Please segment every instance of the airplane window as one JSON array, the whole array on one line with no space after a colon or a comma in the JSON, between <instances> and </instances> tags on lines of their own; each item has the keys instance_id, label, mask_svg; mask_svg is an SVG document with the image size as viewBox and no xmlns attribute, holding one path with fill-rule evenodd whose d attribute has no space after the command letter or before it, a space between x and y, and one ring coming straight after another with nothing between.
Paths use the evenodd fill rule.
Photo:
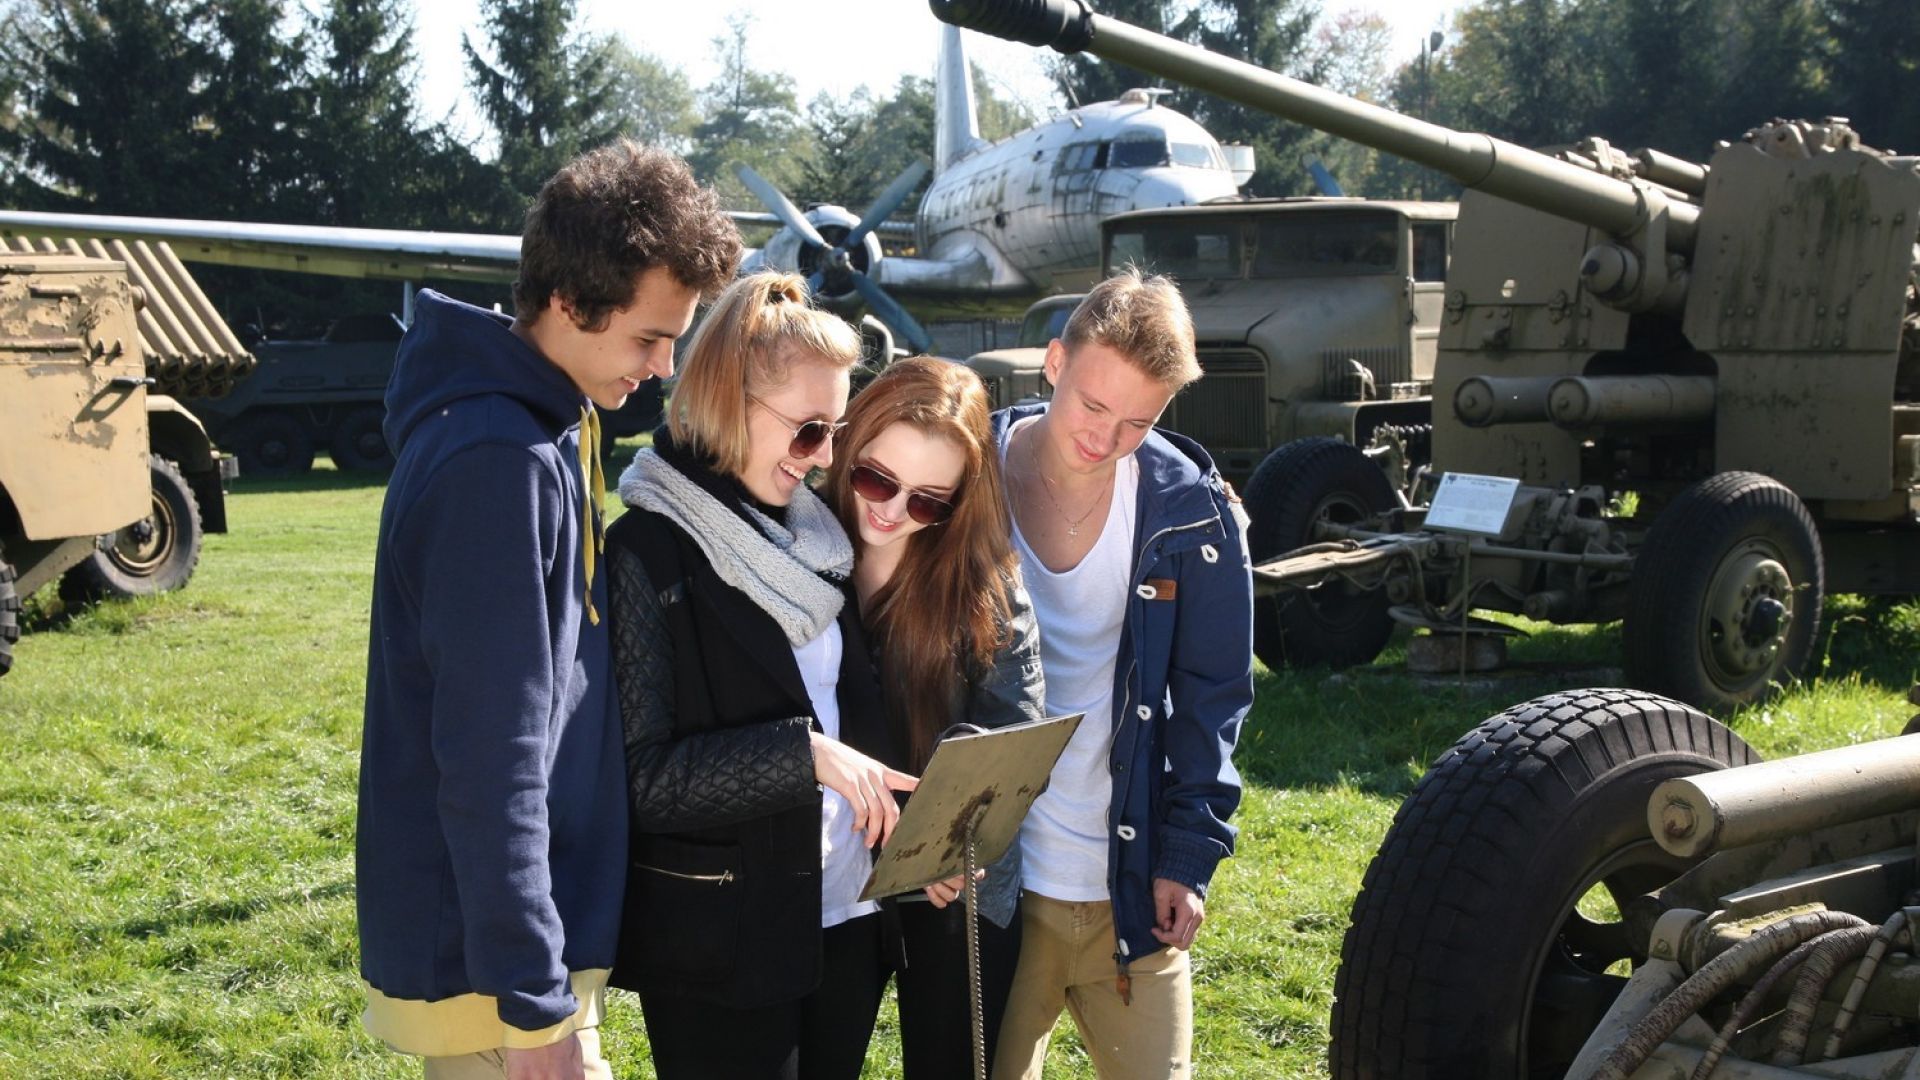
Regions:
<instances>
[{"instance_id":1,"label":"airplane window","mask_svg":"<svg viewBox=\"0 0 1920 1080\"><path fill-rule=\"evenodd\" d=\"M1445 280L1447 265L1447 224L1443 222L1415 223L1412 229L1413 267L1415 280L1419 282L1439 282Z\"/></svg>"},{"instance_id":2,"label":"airplane window","mask_svg":"<svg viewBox=\"0 0 1920 1080\"><path fill-rule=\"evenodd\" d=\"M1226 167L1217 149L1209 145L1203 144L1174 143L1171 148L1173 164L1178 166L1220 170Z\"/></svg>"},{"instance_id":3,"label":"airplane window","mask_svg":"<svg viewBox=\"0 0 1920 1080\"><path fill-rule=\"evenodd\" d=\"M1276 216L1261 223L1252 276L1261 279L1379 274L1396 272L1396 222L1393 214L1327 215L1297 215Z\"/></svg>"},{"instance_id":4,"label":"airplane window","mask_svg":"<svg viewBox=\"0 0 1920 1080\"><path fill-rule=\"evenodd\" d=\"M1112 144L1103 142L1098 147L1091 165L1093 169L1099 170L1109 167L1109 153Z\"/></svg>"},{"instance_id":5,"label":"airplane window","mask_svg":"<svg viewBox=\"0 0 1920 1080\"><path fill-rule=\"evenodd\" d=\"M1078 143L1064 146L1056 159L1054 171L1055 175L1085 170L1091 167L1093 150L1097 147L1092 143Z\"/></svg>"},{"instance_id":6,"label":"airplane window","mask_svg":"<svg viewBox=\"0 0 1920 1080\"><path fill-rule=\"evenodd\" d=\"M1167 274L1181 281L1231 278L1240 277L1241 257L1241 237L1238 223L1145 222L1123 229L1115 229L1110 235L1107 262L1108 270L1132 263L1149 272Z\"/></svg>"},{"instance_id":7,"label":"airplane window","mask_svg":"<svg viewBox=\"0 0 1920 1080\"><path fill-rule=\"evenodd\" d=\"M1143 168L1168 165L1169 155L1167 143L1160 140L1149 140L1132 139L1112 143L1106 167L1119 168Z\"/></svg>"}]
</instances>

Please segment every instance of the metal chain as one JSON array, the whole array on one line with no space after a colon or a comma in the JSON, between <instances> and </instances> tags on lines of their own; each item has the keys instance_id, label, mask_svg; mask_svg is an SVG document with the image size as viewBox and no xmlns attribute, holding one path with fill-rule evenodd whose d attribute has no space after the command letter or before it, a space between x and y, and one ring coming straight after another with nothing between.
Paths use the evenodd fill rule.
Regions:
<instances>
[{"instance_id":1,"label":"metal chain","mask_svg":"<svg viewBox=\"0 0 1920 1080\"><path fill-rule=\"evenodd\" d=\"M986 1054L978 930L977 878L974 822L970 822L966 831L964 882L966 913L966 930L975 1080L987 1080Z\"/></svg>"}]
</instances>

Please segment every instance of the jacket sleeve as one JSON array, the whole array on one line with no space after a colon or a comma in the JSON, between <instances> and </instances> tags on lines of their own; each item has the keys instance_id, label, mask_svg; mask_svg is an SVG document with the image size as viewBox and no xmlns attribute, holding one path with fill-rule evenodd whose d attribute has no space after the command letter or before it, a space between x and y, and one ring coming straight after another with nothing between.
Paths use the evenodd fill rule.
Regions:
<instances>
[{"instance_id":1,"label":"jacket sleeve","mask_svg":"<svg viewBox=\"0 0 1920 1080\"><path fill-rule=\"evenodd\" d=\"M567 499L554 467L523 447L485 444L461 450L445 461L397 524L393 551L418 606L421 644L432 682L430 745L438 775L437 810L460 902L467 979L475 991L497 998L499 1019L515 1028L534 1032L565 1020L577 1009L562 956L564 930L552 900L549 860L548 767L554 699L553 619L546 580L558 551Z\"/></svg>"},{"instance_id":2,"label":"jacket sleeve","mask_svg":"<svg viewBox=\"0 0 1920 1080\"><path fill-rule=\"evenodd\" d=\"M1179 554L1178 601L1168 680L1171 709L1166 721L1165 746L1168 769L1162 794L1157 865L1153 874L1186 885L1203 897L1219 860L1232 853L1236 829L1227 822L1241 799L1241 783L1231 759L1241 725L1252 703L1252 585L1244 537L1223 494L1214 492L1225 535L1211 546L1215 557L1209 560L1204 548Z\"/></svg>"},{"instance_id":3,"label":"jacket sleeve","mask_svg":"<svg viewBox=\"0 0 1920 1080\"><path fill-rule=\"evenodd\" d=\"M623 727L633 828L647 832L672 832L737 823L803 805L817 796L810 736L811 717L802 716L675 737L673 642L667 625L665 603L654 587L638 554L618 543L609 548L614 664Z\"/></svg>"},{"instance_id":4,"label":"jacket sleeve","mask_svg":"<svg viewBox=\"0 0 1920 1080\"><path fill-rule=\"evenodd\" d=\"M1006 627L1007 641L995 651L990 666L976 675L968 699L967 722L990 729L1044 718L1044 686L1037 622L1030 597L1016 573L1008 580L1010 618Z\"/></svg>"}]
</instances>

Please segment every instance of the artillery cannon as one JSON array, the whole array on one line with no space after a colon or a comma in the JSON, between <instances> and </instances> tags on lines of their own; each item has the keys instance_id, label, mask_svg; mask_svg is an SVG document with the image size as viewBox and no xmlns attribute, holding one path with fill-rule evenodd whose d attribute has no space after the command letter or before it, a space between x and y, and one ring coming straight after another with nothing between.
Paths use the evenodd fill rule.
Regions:
<instances>
[{"instance_id":1,"label":"artillery cannon","mask_svg":"<svg viewBox=\"0 0 1920 1080\"><path fill-rule=\"evenodd\" d=\"M1097 15L1081 0L929 0L936 15L961 26L1067 52L1083 50L1394 154L1451 175L1463 184L1434 370L1430 479L1405 506L1354 446L1318 439L1278 447L1246 485L1257 588L1255 648L1268 664L1368 662L1382 649L1396 620L1441 636L1511 632L1470 612L1502 610L1560 624L1623 620L1627 681L1714 711L1755 702L1801 672L1814 652L1826 593L1920 593L1920 313L1914 289L1920 191L1915 159L1870 149L1842 121L1774 121L1721 148L1705 166L1650 149L1628 155L1595 138L1551 155L1406 117ZM1448 475L1504 478L1502 501L1472 529L1431 511Z\"/></svg>"}]
</instances>

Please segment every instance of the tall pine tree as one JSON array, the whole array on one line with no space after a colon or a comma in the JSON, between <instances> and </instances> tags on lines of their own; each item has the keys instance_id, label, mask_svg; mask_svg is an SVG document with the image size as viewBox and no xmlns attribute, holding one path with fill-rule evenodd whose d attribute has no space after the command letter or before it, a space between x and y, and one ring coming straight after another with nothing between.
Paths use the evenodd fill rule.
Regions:
<instances>
[{"instance_id":1,"label":"tall pine tree","mask_svg":"<svg viewBox=\"0 0 1920 1080\"><path fill-rule=\"evenodd\" d=\"M615 138L616 130L607 125L608 81L590 61L593 43L577 40L572 32L575 10L572 0L482 0L489 55L483 54L469 36L462 36L471 87L498 142L498 167L508 197L501 212L512 218L545 180L570 158Z\"/></svg>"}]
</instances>

